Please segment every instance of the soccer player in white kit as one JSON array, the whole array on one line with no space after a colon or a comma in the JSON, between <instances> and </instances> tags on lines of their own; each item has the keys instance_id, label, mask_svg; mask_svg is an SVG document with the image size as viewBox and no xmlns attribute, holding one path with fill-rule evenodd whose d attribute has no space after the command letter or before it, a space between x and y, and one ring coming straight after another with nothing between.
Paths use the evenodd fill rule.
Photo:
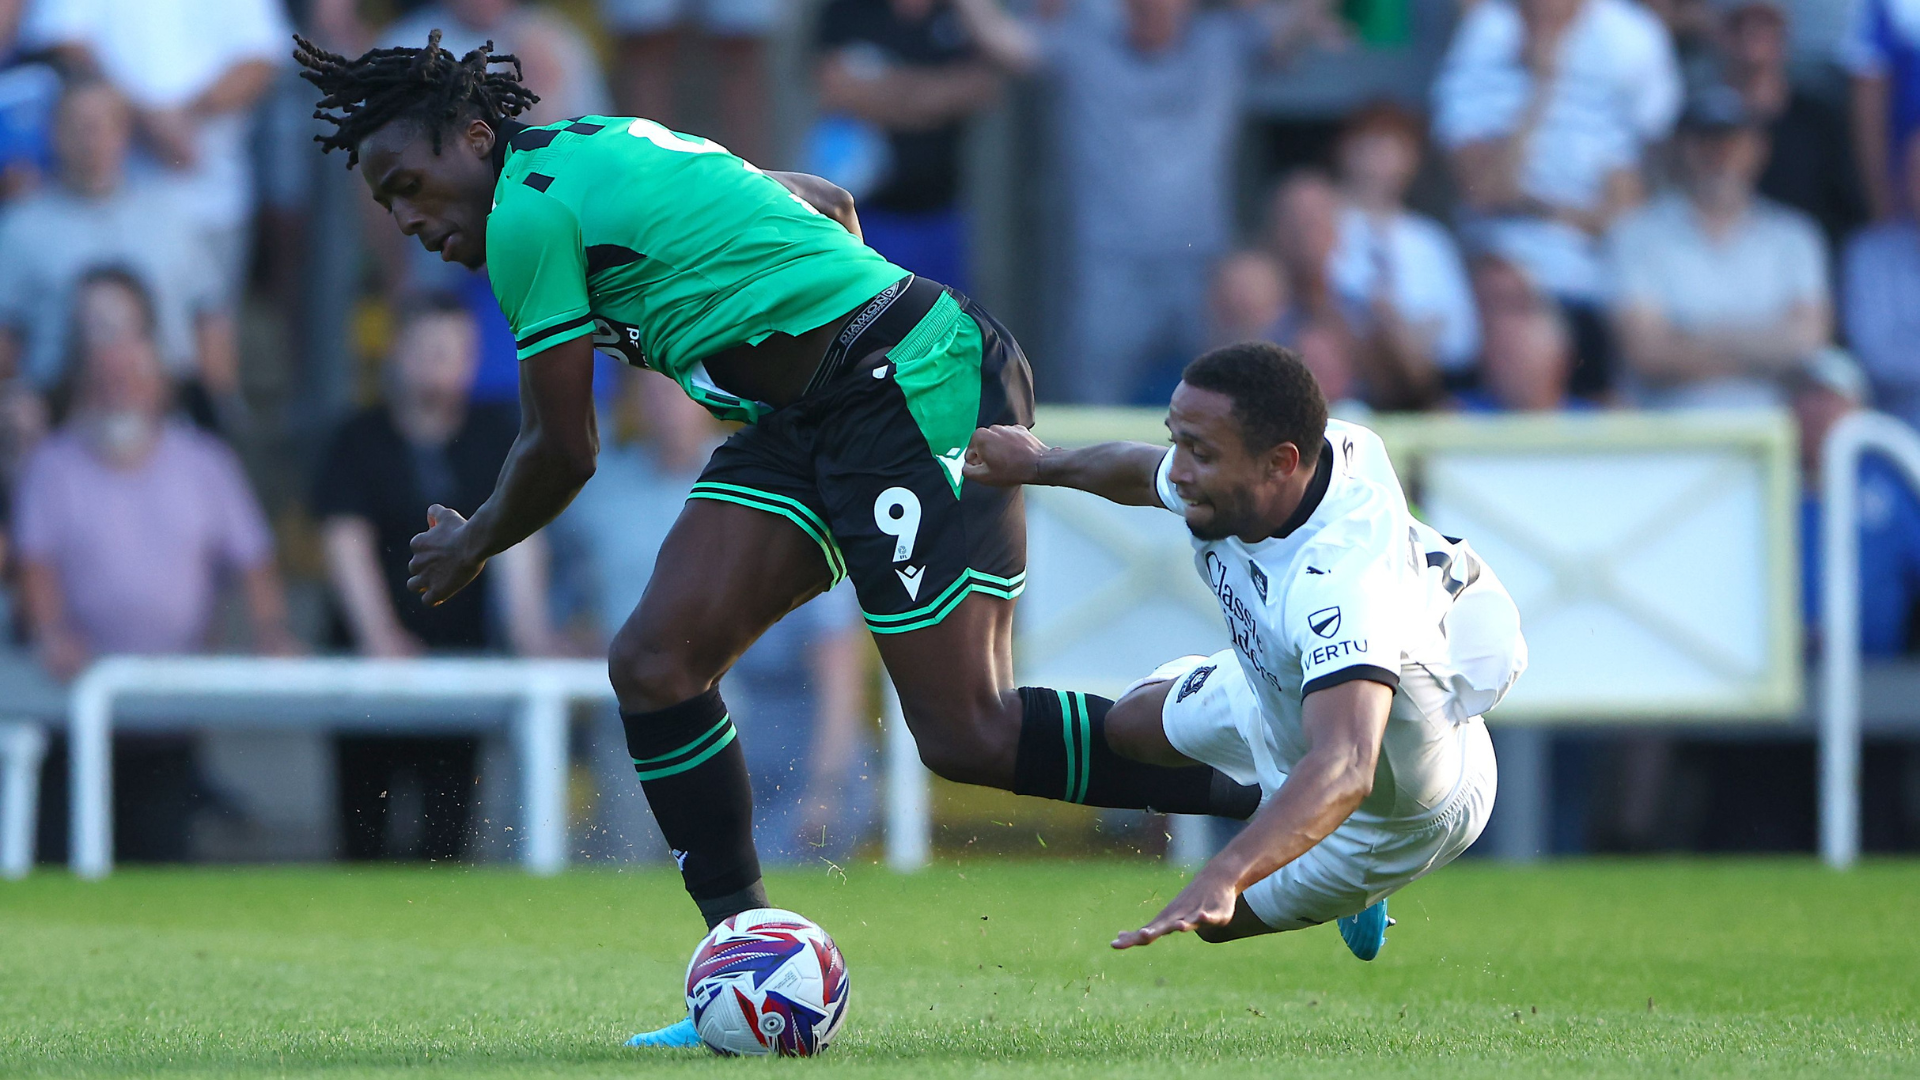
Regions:
<instances>
[{"instance_id":1,"label":"soccer player in white kit","mask_svg":"<svg viewBox=\"0 0 1920 1080\"><path fill-rule=\"evenodd\" d=\"M1527 662L1516 609L1490 568L1466 545L1414 519L1379 438L1365 427L1328 419L1324 395L1296 355L1266 343L1246 343L1215 350L1189 363L1169 407L1172 448L1115 442L1078 449L1049 448L1024 427L978 429L964 463L965 478L991 484L1070 486L1128 505L1159 505L1183 515L1193 537L1196 567L1218 599L1235 648L1172 662L1135 685L1107 714L1107 741L1118 754L1159 765L1206 764L1263 791L1263 804L1241 832L1146 927L1118 935L1114 948L1144 945L1170 932L1192 931L1213 942L1337 921L1354 954L1371 960L1384 942L1387 895L1457 857L1478 837L1490 813L1496 786L1495 758L1481 716L1508 692Z\"/></svg>"}]
</instances>

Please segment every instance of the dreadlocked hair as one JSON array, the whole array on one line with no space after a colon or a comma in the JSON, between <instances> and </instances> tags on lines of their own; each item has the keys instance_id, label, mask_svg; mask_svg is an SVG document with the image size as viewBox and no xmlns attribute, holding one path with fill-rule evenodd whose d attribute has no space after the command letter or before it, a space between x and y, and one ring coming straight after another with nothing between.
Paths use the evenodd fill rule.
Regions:
<instances>
[{"instance_id":1,"label":"dreadlocked hair","mask_svg":"<svg viewBox=\"0 0 1920 1080\"><path fill-rule=\"evenodd\" d=\"M334 131L314 136L324 151L346 149L349 169L358 163L358 144L375 131L398 119L416 119L430 131L436 155L441 151L443 132L470 108L495 127L541 100L521 83L521 64L513 54L493 56L491 40L458 58L440 46L442 31L431 30L425 48L398 47L373 49L352 60L320 48L297 34L294 58L305 68L300 75L323 92L313 117L332 123ZM490 70L494 65L510 65L512 71Z\"/></svg>"}]
</instances>

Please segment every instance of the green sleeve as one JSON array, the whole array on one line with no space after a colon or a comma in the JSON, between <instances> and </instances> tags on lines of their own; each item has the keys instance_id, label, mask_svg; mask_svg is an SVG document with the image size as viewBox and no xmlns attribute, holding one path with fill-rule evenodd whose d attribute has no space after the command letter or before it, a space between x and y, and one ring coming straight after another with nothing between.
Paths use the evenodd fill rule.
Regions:
<instances>
[{"instance_id":1,"label":"green sleeve","mask_svg":"<svg viewBox=\"0 0 1920 1080\"><path fill-rule=\"evenodd\" d=\"M514 333L518 358L523 361L558 344L593 332L586 285L585 255L578 222L571 211L559 201L523 185L513 185L517 189L498 202L487 220L487 268L495 296Z\"/></svg>"}]
</instances>

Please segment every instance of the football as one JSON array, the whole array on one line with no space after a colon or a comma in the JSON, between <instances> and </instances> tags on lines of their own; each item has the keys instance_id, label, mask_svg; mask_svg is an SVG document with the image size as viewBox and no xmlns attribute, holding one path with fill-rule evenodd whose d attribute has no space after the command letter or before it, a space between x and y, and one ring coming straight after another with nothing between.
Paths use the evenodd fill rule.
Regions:
<instances>
[{"instance_id":1,"label":"football","mask_svg":"<svg viewBox=\"0 0 1920 1080\"><path fill-rule=\"evenodd\" d=\"M696 1030L709 1048L723 1055L812 1056L828 1047L845 1018L850 984L844 959L829 933L804 916L782 909L764 908L745 911L716 925L699 944L690 961L686 982L687 1005Z\"/></svg>"}]
</instances>

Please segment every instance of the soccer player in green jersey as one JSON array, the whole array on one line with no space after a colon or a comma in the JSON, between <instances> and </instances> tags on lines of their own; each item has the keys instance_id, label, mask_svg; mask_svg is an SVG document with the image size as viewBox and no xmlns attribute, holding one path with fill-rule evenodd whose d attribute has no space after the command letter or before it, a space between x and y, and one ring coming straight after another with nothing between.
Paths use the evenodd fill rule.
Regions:
<instances>
[{"instance_id":1,"label":"soccer player in green jersey","mask_svg":"<svg viewBox=\"0 0 1920 1080\"><path fill-rule=\"evenodd\" d=\"M443 51L436 30L423 48L379 48L351 61L299 40L296 56L323 95L317 115L335 124L322 148L342 149L399 228L447 260L486 269L519 344L523 427L490 498L468 518L439 505L427 509L428 530L414 538L410 585L435 605L473 581L487 561L556 517L593 474L597 445L591 384L596 349L666 375L717 416L746 424L714 454L664 543L643 600L612 645L609 664L635 769L692 897L709 925L768 903L751 837L747 769L718 689L722 674L770 624L849 576L927 766L952 780L1093 805L1247 817L1259 795L1207 767L1168 768L1121 759L1106 743L1104 698L1012 684L1012 606L1025 581L1025 526L1020 492L962 480L961 458L977 426L1032 423L1031 375L1024 354L1001 325L963 295L897 268L861 242L851 196L815 176L765 173L710 142L635 117L591 116L531 129L512 119L533 101L512 57ZM638 1045L688 1045L690 1023L636 1038Z\"/></svg>"}]
</instances>

